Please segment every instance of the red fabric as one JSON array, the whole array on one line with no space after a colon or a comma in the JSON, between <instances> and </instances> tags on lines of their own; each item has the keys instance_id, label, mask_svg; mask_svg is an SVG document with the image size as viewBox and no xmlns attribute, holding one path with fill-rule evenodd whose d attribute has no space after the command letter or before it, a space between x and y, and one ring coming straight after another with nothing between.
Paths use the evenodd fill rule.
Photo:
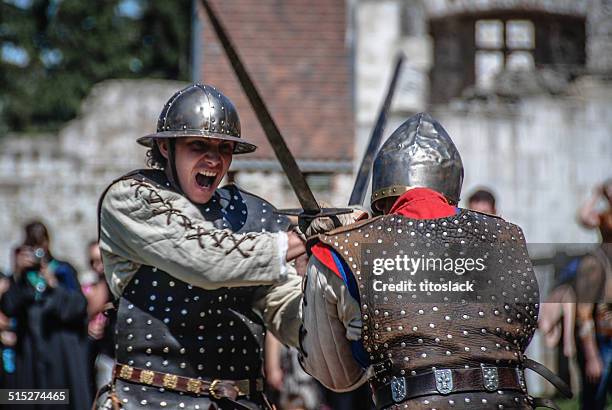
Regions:
<instances>
[{"instance_id":1,"label":"red fabric","mask_svg":"<svg viewBox=\"0 0 612 410\"><path fill-rule=\"evenodd\" d=\"M319 242L311 248L312 255L316 258L328 268L334 272L337 276L342 277L332 255L332 248L327 245L323 244Z\"/></svg>"},{"instance_id":2,"label":"red fabric","mask_svg":"<svg viewBox=\"0 0 612 410\"><path fill-rule=\"evenodd\" d=\"M415 219L430 219L441 218L451 216L456 213L456 208L448 203L443 195L433 190L426 188L413 188L405 193L397 199L390 211L390 214L400 215Z\"/></svg>"},{"instance_id":3,"label":"red fabric","mask_svg":"<svg viewBox=\"0 0 612 410\"><path fill-rule=\"evenodd\" d=\"M433 190L426 188L413 188L405 193L397 199L390 211L390 214L399 215L415 219L433 219L451 216L456 213L456 208L448 203L443 195ZM311 249L312 255L341 278L342 277L332 255L332 248L327 245L320 243L316 243Z\"/></svg>"}]
</instances>

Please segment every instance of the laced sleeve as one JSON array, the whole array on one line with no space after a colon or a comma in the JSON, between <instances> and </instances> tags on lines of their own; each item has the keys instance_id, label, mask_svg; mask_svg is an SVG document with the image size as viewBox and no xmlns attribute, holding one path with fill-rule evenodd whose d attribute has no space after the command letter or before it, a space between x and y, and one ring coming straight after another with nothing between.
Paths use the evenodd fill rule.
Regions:
<instances>
[{"instance_id":1,"label":"laced sleeve","mask_svg":"<svg viewBox=\"0 0 612 410\"><path fill-rule=\"evenodd\" d=\"M286 276L283 272L286 249L286 233L257 233L235 234L225 229L216 229L212 223L202 218L193 205L184 197L171 191L161 189L145 181L129 179L117 182L108 190L102 202L100 212L100 245L106 256L105 260L114 260L106 274L111 277L109 283L113 283L114 268L127 264L118 261L130 261L129 265L142 264L158 267L173 276L192 285L207 289L242 286L274 284Z\"/></svg>"}]
</instances>

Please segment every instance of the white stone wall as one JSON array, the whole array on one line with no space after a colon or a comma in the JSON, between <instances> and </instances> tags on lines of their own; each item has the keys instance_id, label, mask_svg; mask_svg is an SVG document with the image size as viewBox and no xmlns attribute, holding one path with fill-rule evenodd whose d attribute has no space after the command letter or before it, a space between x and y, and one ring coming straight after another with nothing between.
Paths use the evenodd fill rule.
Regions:
<instances>
[{"instance_id":1,"label":"white stone wall","mask_svg":"<svg viewBox=\"0 0 612 410\"><path fill-rule=\"evenodd\" d=\"M86 243L97 238L97 201L104 188L113 180L129 170L143 167L145 163L145 149L136 144L136 138L155 130L157 117L165 101L184 83L161 81L111 80L95 86L90 95L84 102L79 117L62 128L58 135L28 136L10 135L0 139L0 244L0 270L7 271L11 268L11 250L23 240L22 225L33 219L41 219L50 229L52 245L51 250L59 257L74 263L82 271L86 266Z\"/></svg>"},{"instance_id":2,"label":"white stone wall","mask_svg":"<svg viewBox=\"0 0 612 410\"><path fill-rule=\"evenodd\" d=\"M572 15L585 15L590 0L424 0L430 17L437 18L455 14L472 13L478 13L492 11L504 11L508 10L517 11L539 11L553 13Z\"/></svg>"},{"instance_id":3,"label":"white stone wall","mask_svg":"<svg viewBox=\"0 0 612 410\"><path fill-rule=\"evenodd\" d=\"M449 132L459 149L465 166L464 199L477 187L484 185L493 189L498 199L498 209L504 217L522 226L528 241L536 243L566 243L597 242L597 233L579 228L576 219L577 210L590 194L594 186L612 175L612 85L599 82L591 78L585 78L573 87L571 94L564 97L538 96L526 97L517 105L491 104L470 104L454 107L439 107L433 113Z\"/></svg>"}]
</instances>

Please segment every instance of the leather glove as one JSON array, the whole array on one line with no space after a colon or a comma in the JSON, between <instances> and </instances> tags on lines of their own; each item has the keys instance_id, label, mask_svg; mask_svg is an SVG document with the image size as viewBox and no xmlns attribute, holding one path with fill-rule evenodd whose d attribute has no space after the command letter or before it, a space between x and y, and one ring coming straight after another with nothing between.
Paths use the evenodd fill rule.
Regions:
<instances>
[{"instance_id":1,"label":"leather glove","mask_svg":"<svg viewBox=\"0 0 612 410\"><path fill-rule=\"evenodd\" d=\"M320 217L312 219L305 217L299 217L299 225L300 231L304 233L307 238L325 233L341 226L346 226L354 223L359 220L368 218L369 214L361 206L351 206L353 212L346 214L342 214L329 217ZM320 203L321 208L331 208L331 206L325 203Z\"/></svg>"}]
</instances>

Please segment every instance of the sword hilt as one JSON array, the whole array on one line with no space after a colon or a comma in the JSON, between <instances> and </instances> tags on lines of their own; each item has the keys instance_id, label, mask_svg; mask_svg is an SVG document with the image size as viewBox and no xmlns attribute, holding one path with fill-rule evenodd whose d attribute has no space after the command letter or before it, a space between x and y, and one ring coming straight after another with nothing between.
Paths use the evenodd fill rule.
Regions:
<instances>
[{"instance_id":1,"label":"sword hilt","mask_svg":"<svg viewBox=\"0 0 612 410\"><path fill-rule=\"evenodd\" d=\"M307 229L316 218L327 217L331 218L336 228L342 225L337 215L347 214L353 212L354 210L350 208L321 208L317 211L306 211L300 208L296 208L294 209L290 209L276 210L275 213L289 216L290 217L297 217L297 224L302 232L305 233Z\"/></svg>"}]
</instances>

